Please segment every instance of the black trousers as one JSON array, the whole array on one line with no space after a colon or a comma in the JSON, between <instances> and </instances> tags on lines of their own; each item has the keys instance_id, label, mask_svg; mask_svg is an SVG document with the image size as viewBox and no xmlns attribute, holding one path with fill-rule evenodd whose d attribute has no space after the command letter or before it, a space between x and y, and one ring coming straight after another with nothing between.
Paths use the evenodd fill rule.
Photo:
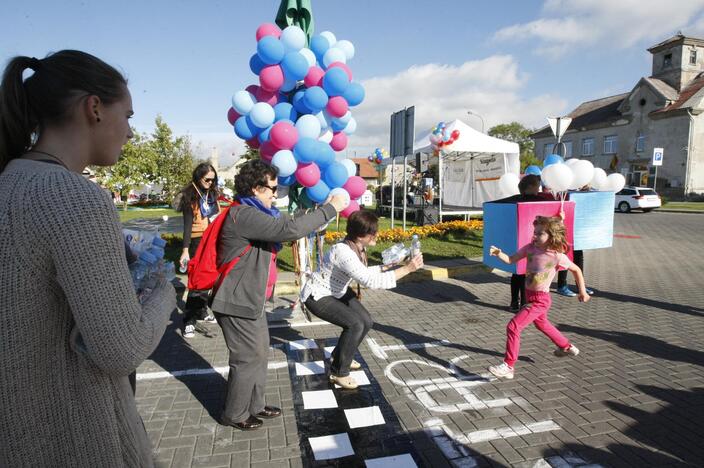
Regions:
<instances>
[{"instance_id":1,"label":"black trousers","mask_svg":"<svg viewBox=\"0 0 704 468\"><path fill-rule=\"evenodd\" d=\"M332 353L331 373L340 377L348 376L350 372L350 365L359 345L372 327L374 323L369 313L357 298L353 291L349 287L345 294L339 299L332 296L327 296L315 301L311 295L305 303L306 307L316 316L342 328L342 332L337 345Z\"/></svg>"},{"instance_id":2,"label":"black trousers","mask_svg":"<svg viewBox=\"0 0 704 468\"><path fill-rule=\"evenodd\" d=\"M520 305L526 304L525 277L525 274L520 275L518 274L512 274L511 279L511 304L515 305L522 304ZM520 303L519 301L519 294L520 296Z\"/></svg>"},{"instance_id":3,"label":"black trousers","mask_svg":"<svg viewBox=\"0 0 704 468\"><path fill-rule=\"evenodd\" d=\"M584 275L584 256L582 250L575 250L573 253L573 261L581 270ZM560 288L567 285L567 278L568 270L560 270L557 275L558 280L557 283L557 287Z\"/></svg>"},{"instance_id":4,"label":"black trousers","mask_svg":"<svg viewBox=\"0 0 704 468\"><path fill-rule=\"evenodd\" d=\"M207 306L209 294L209 290L189 290L185 307L184 319L184 325L194 325L197 320L202 320L208 315ZM189 256L194 256L201 240L201 236L196 238L192 238L189 247Z\"/></svg>"}]
</instances>

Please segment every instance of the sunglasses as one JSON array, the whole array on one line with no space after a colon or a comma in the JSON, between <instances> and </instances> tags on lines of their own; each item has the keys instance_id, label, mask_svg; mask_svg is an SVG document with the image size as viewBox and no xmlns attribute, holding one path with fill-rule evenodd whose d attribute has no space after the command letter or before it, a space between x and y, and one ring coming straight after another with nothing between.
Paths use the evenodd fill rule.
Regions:
<instances>
[{"instance_id":1,"label":"sunglasses","mask_svg":"<svg viewBox=\"0 0 704 468\"><path fill-rule=\"evenodd\" d=\"M203 181L209 183L215 182L214 181L215 179L213 178L203 178Z\"/></svg>"},{"instance_id":2,"label":"sunglasses","mask_svg":"<svg viewBox=\"0 0 704 468\"><path fill-rule=\"evenodd\" d=\"M263 188L267 188L271 190L273 192L271 193L276 193L278 189L278 185L274 186L272 186L264 185Z\"/></svg>"}]
</instances>

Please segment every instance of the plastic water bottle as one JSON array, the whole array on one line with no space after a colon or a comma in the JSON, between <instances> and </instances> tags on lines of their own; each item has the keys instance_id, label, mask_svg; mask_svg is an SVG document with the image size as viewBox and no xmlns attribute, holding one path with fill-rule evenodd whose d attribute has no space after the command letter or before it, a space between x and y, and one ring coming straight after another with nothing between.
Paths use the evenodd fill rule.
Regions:
<instances>
[{"instance_id":1,"label":"plastic water bottle","mask_svg":"<svg viewBox=\"0 0 704 468\"><path fill-rule=\"evenodd\" d=\"M145 280L153 270L158 262L157 258L148 252L142 252L139 256L138 260L130 266L133 282L136 291L140 292L143 288Z\"/></svg>"},{"instance_id":2,"label":"plastic water bottle","mask_svg":"<svg viewBox=\"0 0 704 468\"><path fill-rule=\"evenodd\" d=\"M411 254L411 258L414 258L421 253L421 243L417 234L414 234L412 237L410 253Z\"/></svg>"},{"instance_id":3,"label":"plastic water bottle","mask_svg":"<svg viewBox=\"0 0 704 468\"><path fill-rule=\"evenodd\" d=\"M187 268L189 261L190 260L185 259L179 263L179 272L183 274L187 273Z\"/></svg>"}]
</instances>

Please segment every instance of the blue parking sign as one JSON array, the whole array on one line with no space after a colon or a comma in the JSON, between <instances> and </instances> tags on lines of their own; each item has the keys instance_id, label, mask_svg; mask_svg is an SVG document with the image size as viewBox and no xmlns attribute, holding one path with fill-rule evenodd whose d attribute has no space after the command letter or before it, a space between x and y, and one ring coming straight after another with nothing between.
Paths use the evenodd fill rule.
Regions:
<instances>
[{"instance_id":1,"label":"blue parking sign","mask_svg":"<svg viewBox=\"0 0 704 468\"><path fill-rule=\"evenodd\" d=\"M662 166L663 160L663 148L654 148L653 152L653 156L652 165L655 166Z\"/></svg>"}]
</instances>

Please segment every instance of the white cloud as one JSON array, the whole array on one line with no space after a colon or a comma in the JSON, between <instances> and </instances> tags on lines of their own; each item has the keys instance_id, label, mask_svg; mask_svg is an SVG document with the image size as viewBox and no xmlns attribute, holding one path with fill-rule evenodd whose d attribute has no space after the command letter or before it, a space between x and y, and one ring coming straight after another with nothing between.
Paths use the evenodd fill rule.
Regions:
<instances>
[{"instance_id":1,"label":"white cloud","mask_svg":"<svg viewBox=\"0 0 704 468\"><path fill-rule=\"evenodd\" d=\"M245 145L244 141L236 137L233 132L222 133L211 132L207 133L193 133L189 135L194 153L195 159L209 159L215 147L219 156L219 167L226 167L234 163L239 156L245 152Z\"/></svg>"},{"instance_id":2,"label":"white cloud","mask_svg":"<svg viewBox=\"0 0 704 468\"><path fill-rule=\"evenodd\" d=\"M470 61L458 66L433 64L417 65L394 75L373 78L362 82L366 92L365 102L352 111L358 123L358 130L350 139L350 151L357 151L358 157L370 154L374 147L389 148L390 114L409 106L415 105L415 127L417 136L431 128L440 121L451 121L457 117L477 129L481 129L481 122L477 117L467 115L467 110L471 109L483 117L486 131L495 124L518 121L529 127L543 126L546 115L558 115L567 110L567 100L551 95L543 95L527 98L521 96L521 92L528 79L527 75L520 72L518 64L512 56L498 55L475 61Z\"/></svg>"},{"instance_id":3,"label":"white cloud","mask_svg":"<svg viewBox=\"0 0 704 468\"><path fill-rule=\"evenodd\" d=\"M593 47L599 45L614 48L628 48L641 41L647 40L656 43L674 34L679 30L690 34L704 32L704 0L680 0L673 2L657 0L545 0L540 18L526 23L521 23L502 28L494 34L493 39L499 41L514 41L537 40L535 53L552 58L558 58L574 47Z\"/></svg>"}]
</instances>

